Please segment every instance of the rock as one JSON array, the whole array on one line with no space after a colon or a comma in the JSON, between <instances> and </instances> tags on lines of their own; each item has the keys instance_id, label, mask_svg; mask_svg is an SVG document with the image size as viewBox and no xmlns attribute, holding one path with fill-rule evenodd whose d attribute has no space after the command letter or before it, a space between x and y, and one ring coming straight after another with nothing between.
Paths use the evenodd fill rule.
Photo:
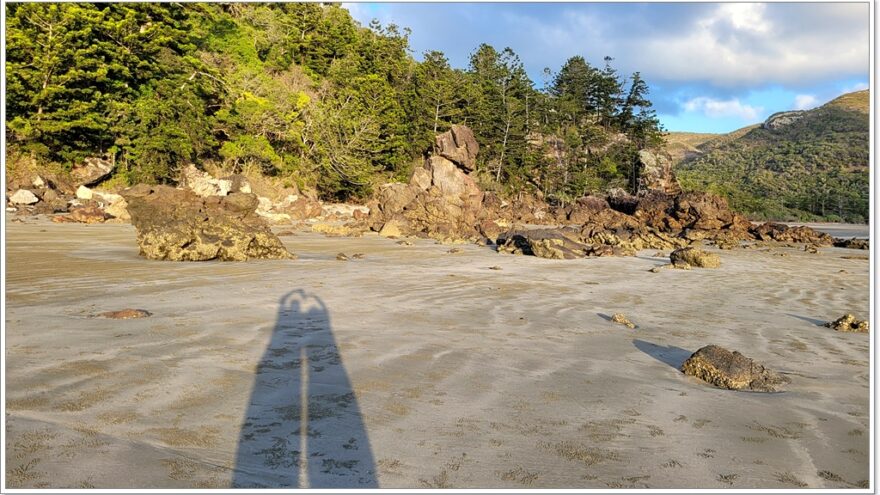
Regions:
<instances>
[{"instance_id":1,"label":"rock","mask_svg":"<svg viewBox=\"0 0 880 495\"><path fill-rule=\"evenodd\" d=\"M80 185L77 189L75 195L78 199L89 200L93 198L93 191L84 185Z\"/></svg>"},{"instance_id":2,"label":"rock","mask_svg":"<svg viewBox=\"0 0 880 495\"><path fill-rule=\"evenodd\" d=\"M127 203L125 199L120 196L120 199L111 203L111 204L105 207L104 211L113 217L122 221L130 221L131 219L127 209Z\"/></svg>"},{"instance_id":3,"label":"rock","mask_svg":"<svg viewBox=\"0 0 880 495\"><path fill-rule=\"evenodd\" d=\"M552 259L571 259L582 258L586 256L591 247L579 242L575 237L575 233L561 229L536 229L534 230L512 230L500 236L497 241L499 252L528 255Z\"/></svg>"},{"instance_id":4,"label":"rock","mask_svg":"<svg viewBox=\"0 0 880 495\"><path fill-rule=\"evenodd\" d=\"M274 211L286 214L293 220L304 220L319 217L322 213L322 206L320 202L303 195L297 195L289 194L281 201L274 205Z\"/></svg>"},{"instance_id":5,"label":"rock","mask_svg":"<svg viewBox=\"0 0 880 495\"><path fill-rule=\"evenodd\" d=\"M834 238L827 234L818 232L811 228L804 226L790 227L783 224L771 222L767 222L757 226L751 226L749 231L757 240L766 241L805 243L813 244L817 246L831 246L834 242Z\"/></svg>"},{"instance_id":6,"label":"rock","mask_svg":"<svg viewBox=\"0 0 880 495\"><path fill-rule=\"evenodd\" d=\"M639 157L641 168L639 179L638 189L640 193L654 192L657 191L669 195L678 195L682 190L672 170L672 158L667 152L659 151L639 150Z\"/></svg>"},{"instance_id":7,"label":"rock","mask_svg":"<svg viewBox=\"0 0 880 495\"><path fill-rule=\"evenodd\" d=\"M110 176L114 168L114 164L107 160L96 157L88 157L81 164L75 165L72 169L70 174L74 181L74 186L93 186Z\"/></svg>"},{"instance_id":8,"label":"rock","mask_svg":"<svg viewBox=\"0 0 880 495\"><path fill-rule=\"evenodd\" d=\"M101 313L98 316L111 319L126 319L143 318L151 316L153 314L148 311L140 309L131 309L126 309Z\"/></svg>"},{"instance_id":9,"label":"rock","mask_svg":"<svg viewBox=\"0 0 880 495\"><path fill-rule=\"evenodd\" d=\"M411 246L414 244L410 241L406 240L399 240L401 241L397 241L396 244L401 245L407 246Z\"/></svg>"},{"instance_id":10,"label":"rock","mask_svg":"<svg viewBox=\"0 0 880 495\"><path fill-rule=\"evenodd\" d=\"M234 174L229 176L228 176L221 179L229 182L230 186L229 192L253 193L252 188L250 182L247 177L242 174Z\"/></svg>"},{"instance_id":11,"label":"rock","mask_svg":"<svg viewBox=\"0 0 880 495\"><path fill-rule=\"evenodd\" d=\"M364 253L354 253L351 257L351 259L360 260L365 259L365 257L366 257Z\"/></svg>"},{"instance_id":12,"label":"rock","mask_svg":"<svg viewBox=\"0 0 880 495\"><path fill-rule=\"evenodd\" d=\"M96 206L81 206L79 207L71 208L69 212L68 219L73 222L84 223L88 224L101 223L105 222L107 219L106 213L100 208Z\"/></svg>"},{"instance_id":13,"label":"rock","mask_svg":"<svg viewBox=\"0 0 880 495\"><path fill-rule=\"evenodd\" d=\"M47 187L47 183L43 178L38 175L36 176L35 176L31 184L34 188L41 189Z\"/></svg>"},{"instance_id":14,"label":"rock","mask_svg":"<svg viewBox=\"0 0 880 495\"><path fill-rule=\"evenodd\" d=\"M458 248L452 248L447 251L447 254L456 254L462 252L462 250Z\"/></svg>"},{"instance_id":15,"label":"rock","mask_svg":"<svg viewBox=\"0 0 880 495\"><path fill-rule=\"evenodd\" d=\"M30 191L26 189L18 189L15 193L8 197L9 204L18 205L29 205L37 203L40 199Z\"/></svg>"},{"instance_id":16,"label":"rock","mask_svg":"<svg viewBox=\"0 0 880 495\"><path fill-rule=\"evenodd\" d=\"M856 249L869 250L869 240L867 239L852 238L850 239L834 238L833 242L833 246L843 248Z\"/></svg>"},{"instance_id":17,"label":"rock","mask_svg":"<svg viewBox=\"0 0 880 495\"><path fill-rule=\"evenodd\" d=\"M712 253L708 253L700 249L689 247L677 249L670 254L670 259L674 267L681 268L685 266L689 267L710 268L718 268L721 264L720 258L716 255Z\"/></svg>"},{"instance_id":18,"label":"rock","mask_svg":"<svg viewBox=\"0 0 880 495\"><path fill-rule=\"evenodd\" d=\"M502 268L501 267L496 265L497 266L492 266L488 267L488 269L493 270L502 270Z\"/></svg>"},{"instance_id":19,"label":"rock","mask_svg":"<svg viewBox=\"0 0 880 495\"><path fill-rule=\"evenodd\" d=\"M789 383L791 379L772 371L735 351L731 351L715 345L708 345L695 352L683 363L681 370L687 375L696 377L720 388L739 390L745 389L763 392L775 392L780 391L780 386Z\"/></svg>"},{"instance_id":20,"label":"rock","mask_svg":"<svg viewBox=\"0 0 880 495\"><path fill-rule=\"evenodd\" d=\"M858 320L851 314L845 314L845 315L832 322L828 322L824 326L831 328L839 332L844 332L869 333L869 322L866 320Z\"/></svg>"},{"instance_id":21,"label":"rock","mask_svg":"<svg viewBox=\"0 0 880 495\"><path fill-rule=\"evenodd\" d=\"M350 224L340 224L321 222L311 225L311 231L324 234L333 237L347 236L352 237L358 237L362 235L364 231L362 227Z\"/></svg>"},{"instance_id":22,"label":"rock","mask_svg":"<svg viewBox=\"0 0 880 495\"><path fill-rule=\"evenodd\" d=\"M775 113L768 117L762 125L763 129L773 130L777 130L783 127L790 125L800 119L808 113L802 110L797 110L795 111L784 111Z\"/></svg>"},{"instance_id":23,"label":"rock","mask_svg":"<svg viewBox=\"0 0 880 495\"><path fill-rule=\"evenodd\" d=\"M476 157L479 151L479 146L472 132L468 127L461 125L453 125L449 131L439 134L435 138L435 143L438 154L468 172L473 171L476 166Z\"/></svg>"},{"instance_id":24,"label":"rock","mask_svg":"<svg viewBox=\"0 0 880 495\"><path fill-rule=\"evenodd\" d=\"M631 329L635 329L636 325L629 320L624 314L620 313L616 313L612 315L610 321L616 323L621 324Z\"/></svg>"},{"instance_id":25,"label":"rock","mask_svg":"<svg viewBox=\"0 0 880 495\"><path fill-rule=\"evenodd\" d=\"M349 261L349 258L343 253L338 253L336 256L336 260L343 261Z\"/></svg>"},{"instance_id":26,"label":"rock","mask_svg":"<svg viewBox=\"0 0 880 495\"><path fill-rule=\"evenodd\" d=\"M379 235L385 237L401 237L404 226L401 221L396 219L392 219L384 224L379 232Z\"/></svg>"},{"instance_id":27,"label":"rock","mask_svg":"<svg viewBox=\"0 0 880 495\"><path fill-rule=\"evenodd\" d=\"M202 261L206 260L243 261L251 259L290 259L294 257L271 231L265 221L255 213L258 201L254 194L234 193L224 197L201 197L189 190L160 186L139 185L123 191L122 195L128 203L128 212L137 231L137 239L141 255L150 259L180 261Z\"/></svg>"},{"instance_id":28,"label":"rock","mask_svg":"<svg viewBox=\"0 0 880 495\"><path fill-rule=\"evenodd\" d=\"M225 196L229 194L233 187L233 180L227 179L216 179L209 174L200 170L193 164L189 164L181 170L179 182L181 186L189 189L199 196L203 197L216 196Z\"/></svg>"}]
</instances>

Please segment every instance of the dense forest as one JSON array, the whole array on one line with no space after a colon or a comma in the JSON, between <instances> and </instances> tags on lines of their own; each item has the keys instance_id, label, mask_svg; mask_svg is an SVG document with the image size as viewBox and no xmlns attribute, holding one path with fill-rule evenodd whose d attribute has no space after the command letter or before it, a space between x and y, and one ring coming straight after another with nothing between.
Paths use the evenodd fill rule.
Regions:
<instances>
[{"instance_id":1,"label":"dense forest","mask_svg":"<svg viewBox=\"0 0 880 495\"><path fill-rule=\"evenodd\" d=\"M791 112L797 119L787 124L758 126L734 137L710 140L700 146L701 153L686 159L678 165L677 174L685 188L713 191L728 197L734 208L756 219L816 220L867 222L869 214L869 142L868 91L845 95L819 108L803 112ZM777 120L775 116L770 116L768 123Z\"/></svg>"},{"instance_id":2,"label":"dense forest","mask_svg":"<svg viewBox=\"0 0 880 495\"><path fill-rule=\"evenodd\" d=\"M477 175L483 187L508 194L540 190L550 201L561 202L610 187L633 187L637 172L637 150L662 143L662 130L650 104L648 86L639 74L619 75L608 56L596 67L580 56L571 57L558 71L547 70L548 84L538 89L511 48L475 47L467 69L452 68L443 53L434 50L415 57L408 44L409 31L394 25L359 25L344 8L333 4L297 3L270 4L144 3L7 3L7 140L10 154L68 167L89 156L102 156L116 164L115 184L171 182L182 165L215 163L231 171L256 171L317 191L323 198L352 199L367 197L379 183L405 179L433 146L433 135L458 122L472 127L481 145Z\"/></svg>"}]
</instances>

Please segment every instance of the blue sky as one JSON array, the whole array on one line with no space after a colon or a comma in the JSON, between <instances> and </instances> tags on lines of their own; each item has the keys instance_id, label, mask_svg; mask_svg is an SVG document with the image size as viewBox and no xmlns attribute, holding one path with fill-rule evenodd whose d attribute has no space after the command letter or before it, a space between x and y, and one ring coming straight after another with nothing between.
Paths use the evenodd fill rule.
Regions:
<instances>
[{"instance_id":1,"label":"blue sky","mask_svg":"<svg viewBox=\"0 0 880 495\"><path fill-rule=\"evenodd\" d=\"M410 43L414 56L419 59L424 51L435 49L444 52L454 67L466 68L469 55L483 41L499 49L509 46L520 56L537 87L544 85L543 68L557 70L570 56L583 55L592 65L601 66L605 55L615 58L613 64L623 75L639 70L651 87L651 96L663 124L671 131L726 132L761 121L776 111L813 108L845 92L869 87L869 3L475 3L344 3L354 17L365 26L374 18L385 24L392 23L412 29Z\"/></svg>"}]
</instances>

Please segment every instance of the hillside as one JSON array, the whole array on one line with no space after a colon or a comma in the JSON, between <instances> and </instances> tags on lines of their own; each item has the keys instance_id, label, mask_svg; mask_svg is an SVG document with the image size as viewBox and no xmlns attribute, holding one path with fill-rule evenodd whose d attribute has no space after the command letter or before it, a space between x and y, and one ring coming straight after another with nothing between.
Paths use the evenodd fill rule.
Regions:
<instances>
[{"instance_id":1,"label":"hillside","mask_svg":"<svg viewBox=\"0 0 880 495\"><path fill-rule=\"evenodd\" d=\"M709 190L726 196L734 207L756 219L853 221L867 222L869 203L869 147L868 90L844 95L818 108L806 111L782 112L772 115L763 123L693 144L694 149L681 156L676 172L685 189ZM686 140L678 138L668 140L679 149Z\"/></svg>"},{"instance_id":2,"label":"hillside","mask_svg":"<svg viewBox=\"0 0 880 495\"><path fill-rule=\"evenodd\" d=\"M760 124L754 124L725 134L707 133L679 132L670 132L665 134L667 144L666 148L672 157L674 164L678 164L687 159L693 158L732 140L737 139L753 129L760 126Z\"/></svg>"}]
</instances>

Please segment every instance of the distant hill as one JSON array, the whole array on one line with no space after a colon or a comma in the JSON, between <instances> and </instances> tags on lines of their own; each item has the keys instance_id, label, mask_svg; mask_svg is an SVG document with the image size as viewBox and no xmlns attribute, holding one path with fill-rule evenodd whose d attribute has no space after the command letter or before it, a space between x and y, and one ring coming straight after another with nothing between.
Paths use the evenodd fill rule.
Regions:
<instances>
[{"instance_id":1,"label":"distant hill","mask_svg":"<svg viewBox=\"0 0 880 495\"><path fill-rule=\"evenodd\" d=\"M867 90L843 95L820 107L805 111L780 112L769 117L765 122L725 134L670 133L667 137L668 149L676 162L676 172L685 189L708 190L726 196L734 207L755 219L847 221L866 222L868 218L869 198L869 98Z\"/></svg>"}]
</instances>

